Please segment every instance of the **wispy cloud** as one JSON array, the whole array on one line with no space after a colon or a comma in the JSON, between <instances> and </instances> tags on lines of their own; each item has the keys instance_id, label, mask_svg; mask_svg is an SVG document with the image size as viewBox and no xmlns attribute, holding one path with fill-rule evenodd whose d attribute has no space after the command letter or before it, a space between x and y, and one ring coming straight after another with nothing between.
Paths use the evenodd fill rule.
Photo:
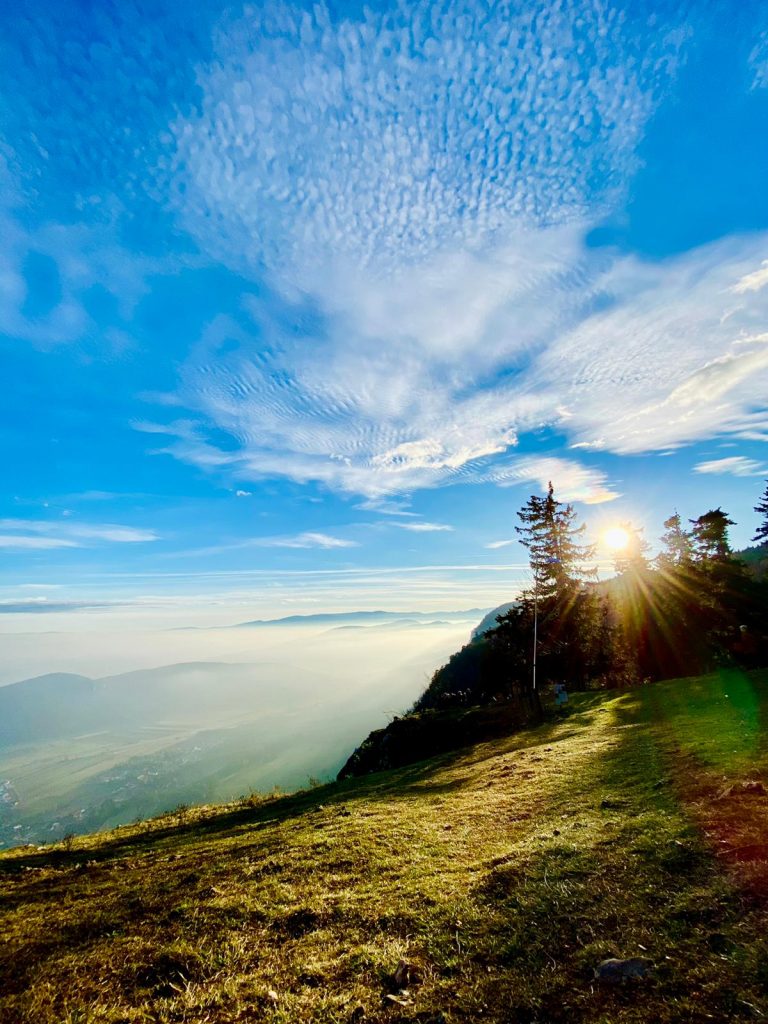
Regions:
<instances>
[{"instance_id":1,"label":"wispy cloud","mask_svg":"<svg viewBox=\"0 0 768 1024\"><path fill-rule=\"evenodd\" d=\"M204 468L228 471L245 480L280 474L298 481L318 480L337 490L366 494L373 499L455 481L522 480L531 478L529 457L509 458L519 441L547 424L566 436L574 447L622 454L670 450L715 436L768 438L768 288L764 287L768 233L724 240L658 263L585 250L579 224L529 233L504 249L473 257L478 273L446 278L465 306L472 306L475 282L485 274L505 284L489 306L479 310L465 341L441 350L403 316L372 339L351 313L328 320L328 336L310 347L285 340L272 354L257 356L246 339L235 353L224 348L234 326L217 321L182 371L181 395L201 418L161 428L176 438L164 450ZM604 477L596 488L593 470L571 460L566 476L574 500L604 500L616 492ZM443 308L428 279L415 306L439 334ZM223 451L207 439L207 423L237 440L232 450Z\"/></svg>"},{"instance_id":2,"label":"wispy cloud","mask_svg":"<svg viewBox=\"0 0 768 1024\"><path fill-rule=\"evenodd\" d=\"M58 521L10 518L0 520L0 531L9 531L0 535L0 546L7 549L48 550L59 548L84 547L96 543L128 544L153 542L159 539L157 534L153 531L116 524L87 524L74 522L69 518Z\"/></svg>"},{"instance_id":3,"label":"wispy cloud","mask_svg":"<svg viewBox=\"0 0 768 1024\"><path fill-rule=\"evenodd\" d=\"M492 549L490 550L500 549L512 545L516 541L513 539L509 539L507 540L500 540L491 542L484 545L485 549Z\"/></svg>"},{"instance_id":4,"label":"wispy cloud","mask_svg":"<svg viewBox=\"0 0 768 1024\"><path fill-rule=\"evenodd\" d=\"M7 550L50 550L60 548L70 548L80 546L77 542L60 538L36 536L31 536L20 534L0 534L0 548Z\"/></svg>"},{"instance_id":5,"label":"wispy cloud","mask_svg":"<svg viewBox=\"0 0 768 1024\"><path fill-rule=\"evenodd\" d=\"M585 233L620 207L638 165L638 146L673 77L689 31L675 5L656 13L652 37L630 12L619 18L600 0L565 0L536 8L459 3L407 5L341 16L324 5L267 4L225 14L195 71L200 102L164 108L162 129L128 117L125 91L116 85L142 65L145 48L175 97L184 62L166 59L165 19L138 36L108 13L88 63L109 95L111 116L82 125L97 167L159 197L206 255L259 282L285 313L281 321L263 298L243 297L241 314L214 319L181 359L175 395L146 394L176 421L136 423L137 429L164 437L158 451L225 477L230 487L273 475L378 500L380 514L417 518L390 497L453 482L554 483L569 500L605 501L618 491L605 474L573 458L553 463L524 454L549 426L579 450L624 453L667 450L717 435L768 439L768 262L768 234L730 239L659 263L586 247ZM166 262L130 255L118 243L122 207L113 196L97 217L79 224L29 226L11 210L23 191L1 158L0 330L44 347L95 334L87 297L102 291L117 312L105 336L119 346L124 326ZM29 89L31 99L19 98L19 125L53 119L51 162L78 181L83 136L63 130L68 109ZM90 109L90 97L76 74L64 74L63 57L44 35L31 41L45 81L72 82L71 109ZM40 259L58 284L50 310L29 316L25 263ZM154 539L148 536L27 533L52 546ZM749 53L756 86L764 84L765 32Z\"/></svg>"},{"instance_id":6,"label":"wispy cloud","mask_svg":"<svg viewBox=\"0 0 768 1024\"><path fill-rule=\"evenodd\" d=\"M45 223L29 227L29 219L16 217L11 205L17 186L10 169L0 153L0 232L4 240L0 257L0 332L46 349L80 340L96 331L90 299L96 291L110 296L113 308L111 323L100 323L98 332L101 344L116 353L132 343L127 327L138 302L148 291L148 276L168 268L166 263L128 252L120 243L118 226L107 218L93 225ZM51 296L47 304L40 304L38 295L33 294L28 278L31 270L51 281ZM0 137L0 145L9 150Z\"/></svg>"},{"instance_id":7,"label":"wispy cloud","mask_svg":"<svg viewBox=\"0 0 768 1024\"><path fill-rule=\"evenodd\" d=\"M440 532L453 531L454 527L447 524L437 523L426 521L418 522L391 522L386 525L388 525L413 532Z\"/></svg>"},{"instance_id":8,"label":"wispy cloud","mask_svg":"<svg viewBox=\"0 0 768 1024\"><path fill-rule=\"evenodd\" d=\"M715 460L700 462L695 467L696 472L704 474L728 474L740 477L748 477L768 475L768 465L743 456L733 456Z\"/></svg>"},{"instance_id":9,"label":"wispy cloud","mask_svg":"<svg viewBox=\"0 0 768 1024\"><path fill-rule=\"evenodd\" d=\"M598 470L586 467L575 461L557 457L528 457L515 460L506 465L495 468L488 472L486 479L503 487L526 483L535 483L542 492L552 482L559 500L583 502L589 504L598 504L613 500L621 496L607 485L606 474Z\"/></svg>"},{"instance_id":10,"label":"wispy cloud","mask_svg":"<svg viewBox=\"0 0 768 1024\"><path fill-rule=\"evenodd\" d=\"M561 426L572 441L620 454L664 450L719 435L748 436L763 433L768 425L768 333L768 291L749 290L734 299L732 288L755 272L768 248L768 233L715 243L660 263L643 262L632 256L619 259L594 280L593 289L604 307L559 336L541 354L528 380L536 393L555 392L561 405Z\"/></svg>"},{"instance_id":11,"label":"wispy cloud","mask_svg":"<svg viewBox=\"0 0 768 1024\"><path fill-rule=\"evenodd\" d=\"M768 285L768 260L764 260L758 270L750 272L740 279L736 284L732 286L731 291L736 294L742 294L752 291L757 291Z\"/></svg>"},{"instance_id":12,"label":"wispy cloud","mask_svg":"<svg viewBox=\"0 0 768 1024\"><path fill-rule=\"evenodd\" d=\"M515 222L549 222L580 214L594 198L594 181L604 180L608 196L636 165L635 147L655 106L655 94L673 66L681 39L676 25L658 20L653 38L638 47L630 24L611 17L598 0L566 0L536 12L464 3L415 8L402 2L384 12L367 11L360 19L331 17L325 6L251 8L247 17L225 18L215 39L213 59L198 74L203 97L199 111L176 121L177 172L185 187L178 204L185 224L220 260L265 265L289 287L317 288L330 260L336 265L390 267L430 258L448 242L469 241Z\"/></svg>"},{"instance_id":13,"label":"wispy cloud","mask_svg":"<svg viewBox=\"0 0 768 1024\"><path fill-rule=\"evenodd\" d=\"M39 614L62 613L100 608L117 608L122 606L123 602L102 601L98 600L82 601L50 601L45 597L16 600L0 600L0 615L11 614Z\"/></svg>"},{"instance_id":14,"label":"wispy cloud","mask_svg":"<svg viewBox=\"0 0 768 1024\"><path fill-rule=\"evenodd\" d=\"M748 58L748 62L753 75L752 86L755 89L759 89L768 88L768 31L764 31L760 36L756 44L750 53Z\"/></svg>"},{"instance_id":15,"label":"wispy cloud","mask_svg":"<svg viewBox=\"0 0 768 1024\"><path fill-rule=\"evenodd\" d=\"M292 536L280 536L254 539L251 543L256 546L266 547L303 549L318 548L327 550L343 548L351 548L359 546L357 542L318 532L305 532Z\"/></svg>"},{"instance_id":16,"label":"wispy cloud","mask_svg":"<svg viewBox=\"0 0 768 1024\"><path fill-rule=\"evenodd\" d=\"M404 500L386 499L369 499L355 505L354 508L365 511L371 511L386 515L401 517L418 518L418 514L409 509L409 502Z\"/></svg>"}]
</instances>

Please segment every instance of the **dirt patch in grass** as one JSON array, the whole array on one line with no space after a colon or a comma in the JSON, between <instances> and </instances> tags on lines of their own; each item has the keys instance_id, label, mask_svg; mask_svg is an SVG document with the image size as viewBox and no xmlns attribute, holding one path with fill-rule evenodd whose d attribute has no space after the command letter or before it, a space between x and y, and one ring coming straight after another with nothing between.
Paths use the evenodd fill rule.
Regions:
<instances>
[{"instance_id":1,"label":"dirt patch in grass","mask_svg":"<svg viewBox=\"0 0 768 1024\"><path fill-rule=\"evenodd\" d=\"M714 856L721 862L736 885L753 901L764 907L768 907L768 796L751 788L755 782L754 777L730 783L724 788L721 780L708 773L691 771L690 762L679 776L678 792L691 813Z\"/></svg>"}]
</instances>

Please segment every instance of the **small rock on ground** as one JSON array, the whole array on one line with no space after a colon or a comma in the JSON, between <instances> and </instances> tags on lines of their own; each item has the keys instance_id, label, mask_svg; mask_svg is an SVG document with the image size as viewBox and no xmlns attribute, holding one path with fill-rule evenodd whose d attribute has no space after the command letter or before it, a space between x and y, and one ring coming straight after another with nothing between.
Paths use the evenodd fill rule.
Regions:
<instances>
[{"instance_id":1,"label":"small rock on ground","mask_svg":"<svg viewBox=\"0 0 768 1024\"><path fill-rule=\"evenodd\" d=\"M629 979L645 978L650 974L653 968L653 961L643 957L634 957L626 959L611 958L603 961L596 967L594 975L597 982L612 984L617 984Z\"/></svg>"},{"instance_id":2,"label":"small rock on ground","mask_svg":"<svg viewBox=\"0 0 768 1024\"><path fill-rule=\"evenodd\" d=\"M735 797L743 795L764 797L768 796L768 792L762 782L758 781L744 781L735 783L727 787L720 792L718 799L722 799L730 797Z\"/></svg>"}]
</instances>

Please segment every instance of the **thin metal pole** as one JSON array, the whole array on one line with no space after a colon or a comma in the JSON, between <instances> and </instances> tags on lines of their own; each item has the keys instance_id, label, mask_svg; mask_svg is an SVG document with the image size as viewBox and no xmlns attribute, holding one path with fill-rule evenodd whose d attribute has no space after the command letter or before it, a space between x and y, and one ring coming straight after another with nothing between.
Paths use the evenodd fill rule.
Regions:
<instances>
[{"instance_id":1,"label":"thin metal pole","mask_svg":"<svg viewBox=\"0 0 768 1024\"><path fill-rule=\"evenodd\" d=\"M535 579L534 586L534 624L533 647L532 683L534 693L536 690L536 675L537 653L537 638L538 616L538 602L537 582Z\"/></svg>"}]
</instances>

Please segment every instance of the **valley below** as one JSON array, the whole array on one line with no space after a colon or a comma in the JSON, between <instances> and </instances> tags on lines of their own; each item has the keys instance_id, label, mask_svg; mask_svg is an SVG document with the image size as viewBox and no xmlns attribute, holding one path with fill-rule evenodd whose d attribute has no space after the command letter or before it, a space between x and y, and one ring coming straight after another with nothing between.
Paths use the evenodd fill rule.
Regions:
<instances>
[{"instance_id":1,"label":"valley below","mask_svg":"<svg viewBox=\"0 0 768 1024\"><path fill-rule=\"evenodd\" d=\"M112 664L141 663L154 658L215 656L216 660L191 660L95 677L74 672L52 672L0 687L0 848L47 843L149 817L182 806L231 800L251 793L293 789L333 778L362 736L412 704L436 667L465 640L483 614L483 609L435 616L363 613L250 623L226 629L166 631L140 637L125 635L102 652L80 639L81 657L63 656L65 667L98 672ZM39 638L36 656L41 667L58 665L58 644L65 650L72 637L47 634Z\"/></svg>"}]
</instances>

